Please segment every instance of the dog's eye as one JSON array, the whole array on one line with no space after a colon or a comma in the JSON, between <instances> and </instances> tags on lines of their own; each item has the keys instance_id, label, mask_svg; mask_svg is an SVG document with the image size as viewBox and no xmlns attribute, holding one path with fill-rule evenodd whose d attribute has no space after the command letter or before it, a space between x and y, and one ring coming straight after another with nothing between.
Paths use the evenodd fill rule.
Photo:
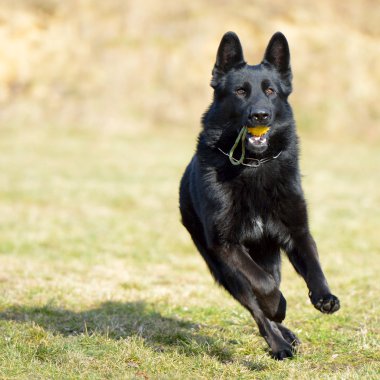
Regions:
<instances>
[{"instance_id":1,"label":"dog's eye","mask_svg":"<svg viewBox=\"0 0 380 380\"><path fill-rule=\"evenodd\" d=\"M268 96L275 94L275 90L272 88L269 87L265 89L265 94Z\"/></svg>"},{"instance_id":2,"label":"dog's eye","mask_svg":"<svg viewBox=\"0 0 380 380\"><path fill-rule=\"evenodd\" d=\"M247 92L244 88L239 88L235 90L235 94L239 96L244 96L248 93Z\"/></svg>"}]
</instances>

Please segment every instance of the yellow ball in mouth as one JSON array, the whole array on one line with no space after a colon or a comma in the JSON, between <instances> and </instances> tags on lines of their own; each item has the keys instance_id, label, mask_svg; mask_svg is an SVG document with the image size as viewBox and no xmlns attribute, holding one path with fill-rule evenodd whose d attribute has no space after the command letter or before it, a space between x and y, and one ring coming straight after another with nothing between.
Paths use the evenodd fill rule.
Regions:
<instances>
[{"instance_id":1,"label":"yellow ball in mouth","mask_svg":"<svg viewBox=\"0 0 380 380\"><path fill-rule=\"evenodd\" d=\"M254 127L247 127L248 132L252 135L258 137L263 135L268 132L270 128L266 126L256 126Z\"/></svg>"}]
</instances>

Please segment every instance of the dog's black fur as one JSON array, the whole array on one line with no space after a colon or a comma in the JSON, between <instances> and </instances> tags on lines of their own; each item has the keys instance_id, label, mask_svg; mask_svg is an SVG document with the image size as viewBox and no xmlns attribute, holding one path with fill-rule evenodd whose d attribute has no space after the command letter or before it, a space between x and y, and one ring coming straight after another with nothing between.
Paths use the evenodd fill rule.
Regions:
<instances>
[{"instance_id":1,"label":"dog's black fur","mask_svg":"<svg viewBox=\"0 0 380 380\"><path fill-rule=\"evenodd\" d=\"M287 99L292 90L289 47L285 36L278 32L270 40L261 64L252 66L245 63L239 38L232 32L228 32L223 37L218 50L211 83L214 90L213 102L203 117L203 129L200 133L196 152L184 174L180 186L180 208L183 222L214 277L231 295L250 311L259 328L260 332L270 347L274 357L281 360L292 356L299 341L295 334L281 324L285 317L286 301L279 289L281 264L280 250L285 251L295 269L305 279L312 304L323 313L333 313L339 309L339 300L331 293L319 262L317 248L309 230L306 204L302 190L298 159L298 146L292 110ZM267 125L271 130L262 138L256 139L248 134L244 142L246 149L245 165L232 165L225 153L229 152L243 126L252 126ZM258 162L253 159L270 159L256 167ZM240 158L241 148L237 148L234 155Z\"/></svg>"}]
</instances>

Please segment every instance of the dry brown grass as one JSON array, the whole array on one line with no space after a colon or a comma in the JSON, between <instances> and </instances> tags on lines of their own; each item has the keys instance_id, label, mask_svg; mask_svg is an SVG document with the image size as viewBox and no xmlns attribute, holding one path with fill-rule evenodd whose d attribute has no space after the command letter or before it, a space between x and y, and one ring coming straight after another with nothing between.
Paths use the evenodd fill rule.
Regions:
<instances>
[{"instance_id":1,"label":"dry brown grass","mask_svg":"<svg viewBox=\"0 0 380 380\"><path fill-rule=\"evenodd\" d=\"M158 126L189 127L198 128L200 115L210 100L211 90L207 85L219 40L225 31L234 29L241 37L249 63L257 63L260 59L267 42L274 31L282 30L290 41L295 79L295 92L292 100L295 105L300 126L326 133L354 131L371 137L379 135L378 87L380 80L380 67L377 63L380 51L379 8L374 0L344 2L324 0L317 2L294 0L283 2L258 0L251 2L237 0L228 2L195 0L191 2L165 1L109 0L105 3L86 0L17 0L0 2L0 95L3 122L25 122L37 124L45 122L80 124L107 130L153 128Z\"/></svg>"}]
</instances>

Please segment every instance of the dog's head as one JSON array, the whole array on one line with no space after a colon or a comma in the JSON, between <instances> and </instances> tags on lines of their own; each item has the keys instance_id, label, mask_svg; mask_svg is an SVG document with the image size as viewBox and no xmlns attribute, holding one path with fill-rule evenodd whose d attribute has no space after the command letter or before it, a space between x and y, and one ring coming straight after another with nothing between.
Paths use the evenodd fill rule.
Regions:
<instances>
[{"instance_id":1,"label":"dog's head","mask_svg":"<svg viewBox=\"0 0 380 380\"><path fill-rule=\"evenodd\" d=\"M267 150L275 136L279 134L286 126L287 120L292 117L291 109L286 100L292 89L291 84L292 75L290 65L290 56L288 44L284 35L279 32L273 35L268 45L261 63L253 66L247 64L244 59L242 47L238 37L234 32L227 32L222 39L217 53L216 62L212 74L211 85L214 89L214 101L210 109L212 116L211 124L222 126L225 130L221 131L220 139L229 137L231 146L234 141L233 136L241 130L244 126L248 127L245 144L248 151L255 154L262 154ZM224 146L228 146L227 141L222 141Z\"/></svg>"}]
</instances>

